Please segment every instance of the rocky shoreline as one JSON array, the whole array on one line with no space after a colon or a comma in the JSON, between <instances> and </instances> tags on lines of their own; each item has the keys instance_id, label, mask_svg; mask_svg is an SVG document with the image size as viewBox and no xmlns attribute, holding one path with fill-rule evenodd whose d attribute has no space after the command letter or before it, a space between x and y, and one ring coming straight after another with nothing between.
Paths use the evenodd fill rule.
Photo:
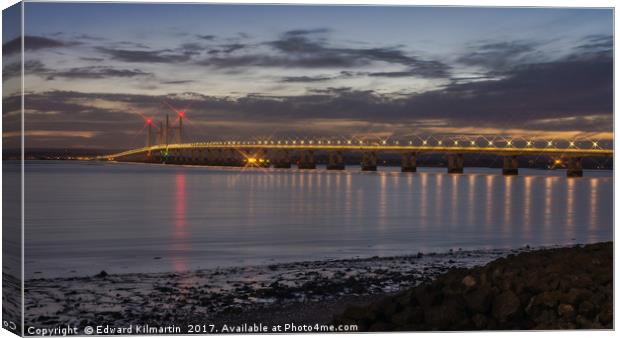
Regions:
<instances>
[{"instance_id":1,"label":"rocky shoreline","mask_svg":"<svg viewBox=\"0 0 620 338\"><path fill-rule=\"evenodd\" d=\"M335 319L334 324L354 324L359 326L360 331L483 330L506 330L601 329L613 329L613 242L606 242L589 245L524 252L498 259L484 266L470 269L456 268L432 281L380 299L366 306L351 306Z\"/></svg>"},{"instance_id":2,"label":"rocky shoreline","mask_svg":"<svg viewBox=\"0 0 620 338\"><path fill-rule=\"evenodd\" d=\"M125 326L132 324L149 325L179 325L184 334L189 324L239 325L257 323L272 325L291 322L298 324L356 324L361 331L505 329L610 328L612 315L611 299L612 261L611 242L592 245L538 250L527 247L511 250L452 251L444 253L427 253L408 256L301 262L168 273L100 274L88 277L30 279L26 281L26 326L41 326L70 325L80 327L96 325Z\"/></svg>"},{"instance_id":3,"label":"rocky shoreline","mask_svg":"<svg viewBox=\"0 0 620 338\"><path fill-rule=\"evenodd\" d=\"M294 319L326 324L349 304L365 304L383 295L390 294L429 281L452 268L464 268L481 265L507 254L530 250L528 247L515 250L482 250L468 251L454 250L444 253L420 253L408 256L300 262L257 266L235 267L171 273L98 274L94 276L80 277L26 279L26 326L74 325L81 327L103 323L114 326L120 326L135 323L155 325L169 324L222 323L234 324L256 321L275 322L282 319L283 308L289 317L295 315ZM323 304L334 304L327 310L323 309Z\"/></svg>"}]
</instances>

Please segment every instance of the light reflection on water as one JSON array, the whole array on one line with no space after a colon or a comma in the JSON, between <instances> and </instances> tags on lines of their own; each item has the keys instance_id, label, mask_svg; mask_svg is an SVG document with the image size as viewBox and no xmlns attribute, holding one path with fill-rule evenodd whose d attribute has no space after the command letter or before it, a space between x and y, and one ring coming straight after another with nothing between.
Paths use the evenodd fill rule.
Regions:
<instances>
[{"instance_id":1,"label":"light reflection on water","mask_svg":"<svg viewBox=\"0 0 620 338\"><path fill-rule=\"evenodd\" d=\"M612 172L597 172L595 177L568 179L555 172L520 170L523 175L503 177L498 170L478 169L464 175L446 175L442 169L421 168L418 173L399 173L397 168L376 173L360 173L356 168L344 172L281 170L249 170L127 164L29 162L26 171L26 277L48 276L92 274L104 269L109 272L174 271L230 265L259 264L287 261L411 254L420 251L441 251L460 248L497 248L593 242L612 239Z\"/></svg>"}]
</instances>

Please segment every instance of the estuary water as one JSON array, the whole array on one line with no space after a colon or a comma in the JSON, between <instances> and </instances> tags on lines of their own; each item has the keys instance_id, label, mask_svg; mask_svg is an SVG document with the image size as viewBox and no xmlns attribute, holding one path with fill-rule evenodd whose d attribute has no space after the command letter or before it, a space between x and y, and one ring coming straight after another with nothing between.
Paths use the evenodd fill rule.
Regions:
<instances>
[{"instance_id":1,"label":"estuary water","mask_svg":"<svg viewBox=\"0 0 620 338\"><path fill-rule=\"evenodd\" d=\"M377 173L361 173L357 165L341 172L323 170L217 168L145 164L54 161L25 161L25 278L33 278L92 275L102 270L112 273L185 271L194 269L276 263L295 261L414 254L418 252L553 245L610 241L613 236L613 179L611 171L586 171L584 178L565 178L565 172L521 169L519 176L503 177L500 169L466 168L464 175L447 175L444 168L419 168L419 173L400 173L398 168L382 168Z\"/></svg>"}]
</instances>

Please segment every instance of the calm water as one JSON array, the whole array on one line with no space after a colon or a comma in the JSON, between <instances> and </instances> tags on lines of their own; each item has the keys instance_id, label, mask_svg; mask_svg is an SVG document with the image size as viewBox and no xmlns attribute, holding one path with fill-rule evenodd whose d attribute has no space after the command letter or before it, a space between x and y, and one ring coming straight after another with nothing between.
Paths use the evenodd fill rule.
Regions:
<instances>
[{"instance_id":1,"label":"calm water","mask_svg":"<svg viewBox=\"0 0 620 338\"><path fill-rule=\"evenodd\" d=\"M612 172L585 172L590 177L566 179L563 171L522 170L519 177L503 177L498 169L471 169L463 175L446 175L443 169L422 168L417 174L400 174L397 168L389 168L377 173L360 173L357 167L341 172L255 169L251 170L132 164L29 161L26 167L26 271L26 277L65 276L93 274L103 270L110 272L178 271L198 268L304 260L409 254L421 251L442 251L461 248L496 248L594 242L613 239Z\"/></svg>"}]
</instances>

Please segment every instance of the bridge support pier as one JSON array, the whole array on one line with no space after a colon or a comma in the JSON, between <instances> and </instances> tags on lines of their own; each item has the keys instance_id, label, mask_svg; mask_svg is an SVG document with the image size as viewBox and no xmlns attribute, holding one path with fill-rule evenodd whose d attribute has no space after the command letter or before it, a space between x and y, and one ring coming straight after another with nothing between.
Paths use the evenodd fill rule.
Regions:
<instances>
[{"instance_id":1,"label":"bridge support pier","mask_svg":"<svg viewBox=\"0 0 620 338\"><path fill-rule=\"evenodd\" d=\"M448 165L447 172L450 174L461 174L463 173L464 165L464 161L463 154L449 154L447 155Z\"/></svg>"},{"instance_id":2,"label":"bridge support pier","mask_svg":"<svg viewBox=\"0 0 620 338\"><path fill-rule=\"evenodd\" d=\"M330 151L328 155L328 159L327 170L344 170L345 168L344 157L341 151Z\"/></svg>"},{"instance_id":3,"label":"bridge support pier","mask_svg":"<svg viewBox=\"0 0 620 338\"><path fill-rule=\"evenodd\" d=\"M314 154L312 150L304 150L300 152L300 156L298 164L298 169L315 169L316 167L315 161L314 158Z\"/></svg>"},{"instance_id":4,"label":"bridge support pier","mask_svg":"<svg viewBox=\"0 0 620 338\"><path fill-rule=\"evenodd\" d=\"M194 165L199 164L200 150L201 149L192 148L191 153L190 163Z\"/></svg>"},{"instance_id":5,"label":"bridge support pier","mask_svg":"<svg viewBox=\"0 0 620 338\"><path fill-rule=\"evenodd\" d=\"M207 164L207 149L201 148L199 148L197 156L198 156L197 161L198 164L203 165Z\"/></svg>"},{"instance_id":6,"label":"bridge support pier","mask_svg":"<svg viewBox=\"0 0 620 338\"><path fill-rule=\"evenodd\" d=\"M377 169L377 157L376 152L372 151L368 152L364 152L362 155L361 171L376 171Z\"/></svg>"},{"instance_id":7,"label":"bridge support pier","mask_svg":"<svg viewBox=\"0 0 620 338\"><path fill-rule=\"evenodd\" d=\"M291 168L291 161L290 154L288 150L276 150L272 158L273 167L276 168L287 169Z\"/></svg>"},{"instance_id":8,"label":"bridge support pier","mask_svg":"<svg viewBox=\"0 0 620 338\"><path fill-rule=\"evenodd\" d=\"M215 149L212 153L211 165L218 166L224 166L225 164L225 153L223 149Z\"/></svg>"},{"instance_id":9,"label":"bridge support pier","mask_svg":"<svg viewBox=\"0 0 620 338\"><path fill-rule=\"evenodd\" d=\"M257 165L260 167L264 167L266 168L270 166L270 162L267 155L266 154L265 150L259 149L261 150L256 151L256 157L258 160ZM232 150L230 150L234 152L236 151Z\"/></svg>"},{"instance_id":10,"label":"bridge support pier","mask_svg":"<svg viewBox=\"0 0 620 338\"><path fill-rule=\"evenodd\" d=\"M187 163L188 159L188 153L187 155L188 150L186 149L178 149L177 152L178 156L177 163L183 164Z\"/></svg>"},{"instance_id":11,"label":"bridge support pier","mask_svg":"<svg viewBox=\"0 0 620 338\"><path fill-rule=\"evenodd\" d=\"M243 167L245 164L244 157L240 152L235 149L227 149L227 161L229 166L239 167ZM264 163L268 166L269 166L269 162L265 159L264 151L263 150L261 155L260 155L265 161Z\"/></svg>"},{"instance_id":12,"label":"bridge support pier","mask_svg":"<svg viewBox=\"0 0 620 338\"><path fill-rule=\"evenodd\" d=\"M178 149L168 149L167 163L174 164L178 163Z\"/></svg>"},{"instance_id":13,"label":"bridge support pier","mask_svg":"<svg viewBox=\"0 0 620 338\"><path fill-rule=\"evenodd\" d=\"M417 154L414 152L407 152L402 154L402 158L401 171L404 172L416 172L417 170Z\"/></svg>"},{"instance_id":14,"label":"bridge support pier","mask_svg":"<svg viewBox=\"0 0 620 338\"><path fill-rule=\"evenodd\" d=\"M518 160L516 155L511 155L509 156L504 156L503 159L503 166L502 171L503 175L518 175Z\"/></svg>"},{"instance_id":15,"label":"bridge support pier","mask_svg":"<svg viewBox=\"0 0 620 338\"><path fill-rule=\"evenodd\" d=\"M568 157L567 172L567 177L582 177L583 175L582 158L580 157L570 157L569 159Z\"/></svg>"}]
</instances>

